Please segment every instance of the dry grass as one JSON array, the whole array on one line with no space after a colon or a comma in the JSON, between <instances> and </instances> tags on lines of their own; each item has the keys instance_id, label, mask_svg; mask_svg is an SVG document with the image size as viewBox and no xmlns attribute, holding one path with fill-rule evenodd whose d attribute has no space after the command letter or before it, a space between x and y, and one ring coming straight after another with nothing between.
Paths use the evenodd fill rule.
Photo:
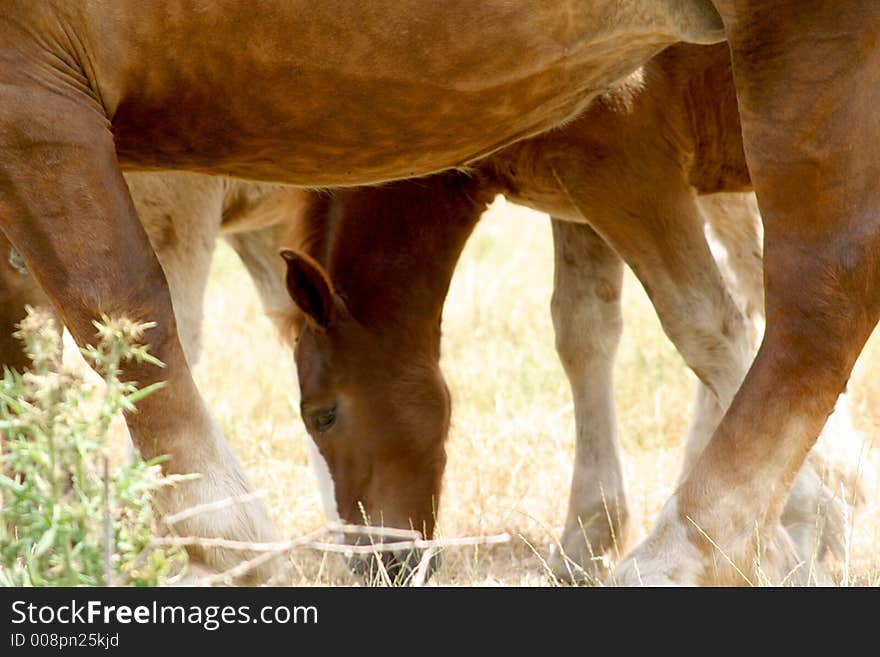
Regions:
<instances>
[{"instance_id":1,"label":"dry grass","mask_svg":"<svg viewBox=\"0 0 880 657\"><path fill-rule=\"evenodd\" d=\"M550 583L543 561L563 527L574 444L574 422L567 382L555 355L549 309L553 265L549 223L545 217L499 200L487 214L469 244L455 276L445 311L443 367L454 395L454 416L439 527L440 536L474 536L507 532L515 538L506 545L448 550L434 583L446 585L545 585ZM204 352L196 373L199 385L256 486L267 491L266 501L283 536L296 537L315 530L325 522L309 462L303 426L296 411L297 389L292 357L276 338L272 325L264 318L247 275L228 248L218 248L206 305ZM617 402L635 525L634 538L644 535L676 479L695 380L662 333L651 306L637 282L629 275L625 286L625 331L617 366ZM872 508L854 516L847 584L880 582L880 491L874 491ZM880 379L868 376L880 363L880 340L874 337L852 386L858 427L865 436L876 436L880 427ZM359 583L332 555L296 554L294 585L353 585Z\"/></svg>"}]
</instances>

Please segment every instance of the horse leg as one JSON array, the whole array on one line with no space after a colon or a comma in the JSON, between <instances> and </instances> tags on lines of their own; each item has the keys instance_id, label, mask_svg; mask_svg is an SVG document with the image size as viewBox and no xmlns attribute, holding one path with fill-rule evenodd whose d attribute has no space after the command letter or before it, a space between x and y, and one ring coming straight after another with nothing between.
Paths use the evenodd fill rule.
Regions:
<instances>
[{"instance_id":1,"label":"horse leg","mask_svg":"<svg viewBox=\"0 0 880 657\"><path fill-rule=\"evenodd\" d=\"M648 292L665 332L699 379L694 413L687 440L681 478L685 478L720 422L751 362L753 348L751 327L729 294L706 241L698 208L692 191L683 183L678 189L667 179L662 187L658 184L647 188L665 190L664 195L632 195L628 201L604 205L594 193L589 200L577 189L577 177L572 177L568 190L573 201L633 269ZM842 528L842 509L809 465L805 467L787 510L786 519L798 541L797 550L802 559L816 565L811 572L819 579L825 576L816 559L839 537L833 535ZM562 177L563 184L574 168L570 166ZM813 533L804 530L808 523ZM629 217L639 217L636 223Z\"/></svg>"},{"instance_id":2,"label":"horse leg","mask_svg":"<svg viewBox=\"0 0 880 657\"><path fill-rule=\"evenodd\" d=\"M762 229L760 216L752 194L714 194L707 196L697 196L696 203L709 233L724 250L724 258L713 252L713 256L722 275L728 291L733 296L742 314L750 321L749 344L749 353L753 356L756 351L763 327L764 314L763 307ZM691 427L686 448L682 479L690 468L720 422L725 410L714 395L700 382L697 388ZM744 377L744 371L739 374Z\"/></svg>"},{"instance_id":3,"label":"horse leg","mask_svg":"<svg viewBox=\"0 0 880 657\"><path fill-rule=\"evenodd\" d=\"M691 426L685 460L685 469L701 450L739 386L751 361L753 349L746 320L729 293L707 244L694 194L685 181L675 182L672 177L653 183L644 180L643 194L634 184L628 197L602 195L601 190L617 191L620 180L601 180L601 172L581 171L579 163L569 161L566 166L557 168L557 178L581 214L633 270L643 285L657 312L663 329L703 385L697 401L698 416Z\"/></svg>"},{"instance_id":4,"label":"horse leg","mask_svg":"<svg viewBox=\"0 0 880 657\"><path fill-rule=\"evenodd\" d=\"M192 366L197 360L199 351L203 300L213 251L221 219L224 183L222 179L196 174L169 172L127 174L125 178L136 209L168 281L181 342ZM20 370L30 365L21 348L21 341L13 336L17 325L25 315L25 306L39 307L57 318L50 302L21 260L18 253L4 235L0 232L0 364Z\"/></svg>"},{"instance_id":5,"label":"horse leg","mask_svg":"<svg viewBox=\"0 0 880 657\"><path fill-rule=\"evenodd\" d=\"M27 66L35 60L24 58L20 66L5 66L0 84L5 99L0 111L0 225L81 347L94 340L92 321L104 314L157 323L147 336L151 353L165 363L164 370L145 363L127 362L121 375L144 386L164 379L166 386L141 402L137 412L125 417L134 442L145 458L170 454L167 470L174 473L200 472L201 478L165 490L155 498L162 512L174 513L199 504L240 497L251 489L244 472L213 422L195 386L179 340L168 287L161 268L135 210L116 161L112 134L98 105L88 93L71 86L60 72L58 82L42 86L35 82L45 71L30 76ZM274 539L275 532L261 503L252 501L188 517L174 526L176 533L206 538L219 537L252 541ZM242 552L197 544L190 552L214 567L224 569L241 560ZM44 53L29 53L38 62Z\"/></svg>"},{"instance_id":6,"label":"horse leg","mask_svg":"<svg viewBox=\"0 0 880 657\"><path fill-rule=\"evenodd\" d=\"M763 256L763 227L754 194L715 194L697 198L697 204L711 234L724 250L723 258L714 253L729 289L756 331L750 339L756 352L764 323ZM847 464L837 462L815 448L798 473L782 514L782 523L794 542L803 561L815 563L811 573L817 581L828 580L818 560L829 550L840 557L843 549L844 513L841 504L827 484L829 470L844 471ZM682 471L682 481L718 425L724 413L701 385L698 390L698 398L702 404L695 416L695 422L704 421L705 425L688 444L685 467ZM837 437L860 443L850 420L848 398L845 394L840 397L834 414L826 426L826 431L836 430Z\"/></svg>"},{"instance_id":7,"label":"horse leg","mask_svg":"<svg viewBox=\"0 0 880 657\"><path fill-rule=\"evenodd\" d=\"M555 261L554 289L551 304L557 351L569 381L574 401L576 436L575 460L565 527L560 543L561 550L552 553L550 564L556 577L577 579L584 573L592 577L597 571L596 560L613 548L619 554L625 543L629 513L622 470L613 394L613 365L622 329L621 298L623 267L621 260L588 225L552 219Z\"/></svg>"},{"instance_id":8,"label":"horse leg","mask_svg":"<svg viewBox=\"0 0 880 657\"><path fill-rule=\"evenodd\" d=\"M198 361L200 350L204 300L213 254L220 228L226 181L217 177L181 172L129 173L124 176L135 207L168 283L179 338L190 366L194 366Z\"/></svg>"},{"instance_id":9,"label":"horse leg","mask_svg":"<svg viewBox=\"0 0 880 657\"><path fill-rule=\"evenodd\" d=\"M224 234L224 239L234 250L247 270L256 289L265 314L281 328L281 320L287 316L292 303L285 283L286 263L278 254L289 229L285 222L253 230ZM289 338L282 330L282 338Z\"/></svg>"},{"instance_id":10,"label":"horse leg","mask_svg":"<svg viewBox=\"0 0 880 657\"><path fill-rule=\"evenodd\" d=\"M754 347L756 352L764 326L763 241L762 221L754 194L716 194L698 197L697 201L711 234L724 250L720 265L726 281L740 307L755 327ZM801 497L806 503L793 506L790 499L783 516L784 523L790 531L795 521L791 512L800 507L800 524L816 529L816 509L834 498L833 490L839 493L842 485L845 492L841 495L853 504L863 502L876 485L872 467L861 467L865 452L864 442L854 426L850 396L844 391L838 399L832 414L822 431L820 439L808 457L808 462L819 475L811 481L819 482L820 490L814 485L801 488ZM817 506L816 500L822 500Z\"/></svg>"},{"instance_id":11,"label":"horse leg","mask_svg":"<svg viewBox=\"0 0 880 657\"><path fill-rule=\"evenodd\" d=\"M718 1L730 41L747 158L764 221L766 331L756 359L723 420L682 485L665 506L653 533L617 568L618 583L782 582L798 564L779 519L793 480L846 383L854 363L880 315L880 192L876 184L880 171L875 149L880 141L880 124L875 109L880 99L880 54L876 46L879 9L874 2L849 2L845 7L787 1L761 13L736 1Z\"/></svg>"},{"instance_id":12,"label":"horse leg","mask_svg":"<svg viewBox=\"0 0 880 657\"><path fill-rule=\"evenodd\" d=\"M237 181L233 183L227 196L227 205L231 206L225 214L221 230L224 239L235 251L248 272L259 296L264 313L274 322L283 341L293 343L296 331L289 321L295 307L286 286L287 265L279 255L282 246L309 252L316 246L311 241L316 234L322 234L322 228L328 220L330 199L316 196L311 192L301 189L288 188Z\"/></svg>"},{"instance_id":13,"label":"horse leg","mask_svg":"<svg viewBox=\"0 0 880 657\"><path fill-rule=\"evenodd\" d=\"M764 324L764 300L762 252L763 248L763 227L754 194L749 193L720 193L710 195L698 196L696 201L709 233L725 252L720 260L714 252L728 288L745 316L755 324L754 347L756 352Z\"/></svg>"},{"instance_id":14,"label":"horse leg","mask_svg":"<svg viewBox=\"0 0 880 657\"><path fill-rule=\"evenodd\" d=\"M655 266L644 267L644 275L650 288L658 291L654 302L665 328L667 324L662 318L670 317L667 333L675 344L693 344L692 350L703 350L703 341L691 339L687 327L693 320L686 315L688 306L693 307L695 313L717 314L713 321L720 335L726 333L726 326L733 324L740 328L744 317L752 323L757 312L763 320L763 296L760 242L755 253L753 239L759 236L760 218L755 207L753 211L740 195L717 194L710 197L694 197L682 190L676 222L676 244L667 245L654 241L661 251L676 251L684 256L675 267L681 272L694 268L690 278L701 280L695 269L704 267L701 284L692 287L692 298L687 297L688 292L677 287L671 276L663 280L663 269ZM758 333L746 324L743 330L737 330L737 357L722 396L714 393L701 376L696 390L694 408L686 444L681 479L685 477L717 427L735 391L739 387L757 348ZM707 223L727 252L727 258L721 264L708 248L699 218ZM754 299L754 287L761 285L759 298ZM698 210L696 223L691 210ZM733 311L732 299L740 313ZM754 271L755 259L758 268L757 277ZM657 233L653 239L663 239Z\"/></svg>"}]
</instances>

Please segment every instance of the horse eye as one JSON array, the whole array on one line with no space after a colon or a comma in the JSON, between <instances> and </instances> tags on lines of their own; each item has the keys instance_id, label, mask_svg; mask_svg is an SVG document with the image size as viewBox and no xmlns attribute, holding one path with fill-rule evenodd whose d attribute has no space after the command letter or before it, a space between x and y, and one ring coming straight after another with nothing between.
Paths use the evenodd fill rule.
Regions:
<instances>
[{"instance_id":1,"label":"horse eye","mask_svg":"<svg viewBox=\"0 0 880 657\"><path fill-rule=\"evenodd\" d=\"M333 408L320 411L316 413L312 416L312 426L317 433L324 433L333 427L336 422L337 416L337 410L335 406Z\"/></svg>"}]
</instances>

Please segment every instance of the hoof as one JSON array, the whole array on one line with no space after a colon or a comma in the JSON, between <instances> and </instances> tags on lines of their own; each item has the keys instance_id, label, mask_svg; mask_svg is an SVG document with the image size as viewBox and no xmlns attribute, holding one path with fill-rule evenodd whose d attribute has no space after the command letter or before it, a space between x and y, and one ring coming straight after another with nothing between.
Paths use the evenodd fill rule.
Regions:
<instances>
[{"instance_id":1,"label":"hoof","mask_svg":"<svg viewBox=\"0 0 880 657\"><path fill-rule=\"evenodd\" d=\"M263 503L250 495L252 488L237 463L233 461L221 467L203 468L198 479L183 482L157 493L157 503L166 518L172 521L167 530L172 535L194 539L187 547L191 560L208 570L218 573L240 568L243 563L258 558L262 553L257 551L212 545L212 539L222 539L243 543L264 543L278 541L278 536ZM248 568L235 577L235 583L254 585L267 582L277 573L284 560L281 555L267 560L256 560L253 568Z\"/></svg>"}]
</instances>

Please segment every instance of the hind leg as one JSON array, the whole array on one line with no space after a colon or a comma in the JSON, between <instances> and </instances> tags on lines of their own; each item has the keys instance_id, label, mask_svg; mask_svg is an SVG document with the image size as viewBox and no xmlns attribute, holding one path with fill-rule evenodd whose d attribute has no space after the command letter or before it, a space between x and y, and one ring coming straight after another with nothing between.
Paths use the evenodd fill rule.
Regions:
<instances>
[{"instance_id":1,"label":"hind leg","mask_svg":"<svg viewBox=\"0 0 880 657\"><path fill-rule=\"evenodd\" d=\"M880 134L875 108L880 99L880 57L876 45L877 6L867 1L824 7L793 2L776 3L772 11L760 12L719 0L731 45L747 157L764 219L767 328L757 357L718 429L671 500L667 503L653 532L617 569L620 583L780 583L801 567L780 524L784 502L796 475L845 385L853 365L880 314L880 196L876 184L880 168L875 156Z\"/></svg>"},{"instance_id":2,"label":"hind leg","mask_svg":"<svg viewBox=\"0 0 880 657\"><path fill-rule=\"evenodd\" d=\"M723 250L719 262L729 288L740 307L755 326L754 346L756 352L764 327L763 249L763 225L754 194L716 194L698 197L698 203L710 233ZM845 391L840 396L815 448L810 452L809 463L819 476L811 479L825 489L817 496L828 500L841 493L851 504L863 502L869 492L875 488L873 469L864 465L865 443L853 424L850 395ZM812 524L816 525L816 505L811 503ZM841 513L838 502L826 507Z\"/></svg>"},{"instance_id":3,"label":"hind leg","mask_svg":"<svg viewBox=\"0 0 880 657\"><path fill-rule=\"evenodd\" d=\"M633 269L648 291L665 331L700 380L682 468L682 480L686 477L720 422L750 364L753 350L749 324L730 296L708 248L693 193L683 185L679 190L667 180L664 185L666 197L652 195L641 200L633 196L636 207L627 207L618 202L613 205L589 207L577 188L572 186L572 198L581 201L593 225L606 234L609 241ZM798 539L797 548L804 561L816 562L816 555L824 554L826 542L825 522L838 529L842 520L840 507L807 464L797 490L801 493L791 499L786 518ZM804 531L807 518L817 530L811 536ZM626 218L638 216L638 224Z\"/></svg>"},{"instance_id":4,"label":"hind leg","mask_svg":"<svg viewBox=\"0 0 880 657\"><path fill-rule=\"evenodd\" d=\"M0 149L5 154L0 164L0 226L13 243L79 345L84 346L95 338L91 322L103 313L158 323L147 338L151 352L165 363L164 370L147 364L127 363L122 375L144 386L163 379L167 386L144 400L126 419L134 442L145 458L169 454L169 472L200 472L200 478L165 491L156 500L164 513L173 513L198 504L239 497L252 488L213 421L193 381L178 335L166 279L136 214L118 166L108 124L91 99L67 88L65 79L42 88L21 66L3 70L4 103L0 107ZM178 533L203 537L221 537L251 541L270 540L276 535L263 506L257 501L191 517L174 528ZM225 568L241 560L240 552L209 547L195 547L192 553L217 568ZM66 88L66 96L49 89Z\"/></svg>"},{"instance_id":5,"label":"hind leg","mask_svg":"<svg viewBox=\"0 0 880 657\"><path fill-rule=\"evenodd\" d=\"M623 262L589 226L552 219L555 256L554 288L551 309L556 338L556 347L570 384L574 401L576 436L575 460L565 527L560 542L561 551L552 553L550 564L556 577L567 579L597 575L597 560L610 550L622 550L628 528L629 512L622 469L614 403L613 374L614 361L622 329L621 296Z\"/></svg>"}]
</instances>

